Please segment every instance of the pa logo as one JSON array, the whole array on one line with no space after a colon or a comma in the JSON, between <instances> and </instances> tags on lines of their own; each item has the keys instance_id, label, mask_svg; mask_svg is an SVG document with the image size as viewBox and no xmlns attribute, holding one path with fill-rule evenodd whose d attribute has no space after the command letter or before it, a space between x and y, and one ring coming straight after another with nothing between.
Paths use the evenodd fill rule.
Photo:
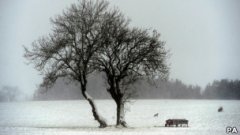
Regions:
<instances>
[{"instance_id":1,"label":"pa logo","mask_svg":"<svg viewBox=\"0 0 240 135\"><path fill-rule=\"evenodd\" d=\"M235 127L226 127L226 133L229 134L237 134L238 132L237 128Z\"/></svg>"}]
</instances>

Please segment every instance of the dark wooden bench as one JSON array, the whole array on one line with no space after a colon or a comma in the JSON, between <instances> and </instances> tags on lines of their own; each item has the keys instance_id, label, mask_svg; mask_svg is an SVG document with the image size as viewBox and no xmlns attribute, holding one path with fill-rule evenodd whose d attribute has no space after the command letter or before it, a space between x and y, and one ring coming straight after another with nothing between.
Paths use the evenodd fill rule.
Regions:
<instances>
[{"instance_id":1,"label":"dark wooden bench","mask_svg":"<svg viewBox=\"0 0 240 135\"><path fill-rule=\"evenodd\" d=\"M184 119L168 119L167 121L166 119L165 127L170 126L168 127L173 126L175 125L176 127L181 126L182 127L184 125L188 127L188 120Z\"/></svg>"}]
</instances>

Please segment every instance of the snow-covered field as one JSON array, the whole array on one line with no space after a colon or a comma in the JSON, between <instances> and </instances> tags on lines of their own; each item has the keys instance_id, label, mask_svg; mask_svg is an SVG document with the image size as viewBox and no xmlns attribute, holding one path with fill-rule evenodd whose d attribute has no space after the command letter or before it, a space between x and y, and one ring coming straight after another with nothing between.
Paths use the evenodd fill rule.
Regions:
<instances>
[{"instance_id":1,"label":"snow-covered field","mask_svg":"<svg viewBox=\"0 0 240 135\"><path fill-rule=\"evenodd\" d=\"M39 101L27 102L5 103L0 103L0 134L3 135L80 135L78 134L102 135L106 134L111 135L121 135L125 134L130 135L130 134L139 135L151 134L156 135L162 134L173 135L173 134L184 135L188 134L191 135L222 135L226 134L226 126L232 126L237 127L240 132L240 101L234 100L137 100L127 105L126 120L130 127L126 129L116 128L114 126L103 129L97 128L98 124L93 118L89 104L83 100L76 100L74 101ZM115 125L116 116L115 103L110 100L95 100L99 111L106 119L109 125ZM189 120L189 127L164 127L165 120L170 118L185 118ZM219 106L223 106L224 111L220 113L216 112ZM154 113L159 113L158 117L153 117Z\"/></svg>"}]
</instances>

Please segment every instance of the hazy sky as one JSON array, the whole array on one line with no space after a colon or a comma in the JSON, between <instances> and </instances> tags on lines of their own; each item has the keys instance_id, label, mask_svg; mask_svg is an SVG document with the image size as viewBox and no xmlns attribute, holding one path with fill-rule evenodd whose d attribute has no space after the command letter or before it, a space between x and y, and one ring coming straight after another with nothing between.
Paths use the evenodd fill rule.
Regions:
<instances>
[{"instance_id":1,"label":"hazy sky","mask_svg":"<svg viewBox=\"0 0 240 135\"><path fill-rule=\"evenodd\" d=\"M157 29L162 35L162 40L166 40L166 47L171 50L171 55L169 62L171 68L170 73L170 78L177 78L188 84L197 84L203 87L208 83L216 79L228 78L229 79L240 79L240 0L110 0L111 6L116 6L127 16L132 20L131 25L140 27ZM4 85L17 86L25 92L31 94L42 80L39 74L33 67L33 65L26 65L26 61L23 57L23 45L30 46L32 42L41 36L49 33L51 28L49 18L60 13L73 2L77 0L0 0L0 88Z\"/></svg>"}]
</instances>

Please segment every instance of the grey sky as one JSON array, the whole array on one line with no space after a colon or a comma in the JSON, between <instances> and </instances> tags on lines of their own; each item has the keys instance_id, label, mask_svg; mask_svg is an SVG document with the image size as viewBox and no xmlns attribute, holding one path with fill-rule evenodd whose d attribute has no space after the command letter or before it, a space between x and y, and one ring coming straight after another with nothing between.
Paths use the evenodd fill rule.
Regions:
<instances>
[{"instance_id":1,"label":"grey sky","mask_svg":"<svg viewBox=\"0 0 240 135\"><path fill-rule=\"evenodd\" d=\"M110 0L111 6L117 6L127 16L132 20L131 25L141 27L157 29L162 35L162 40L166 40L166 47L170 50L172 55L169 60L171 68L170 78L177 78L188 84L198 84L204 87L207 83L217 79L227 78L230 79L240 79L240 15L240 0L140 0ZM34 70L32 65L27 65L23 57L23 45L30 46L32 42L41 36L49 33L51 28L49 18L61 13L61 11L77 0L33 0L0 0L0 87L4 85L18 86L22 90L30 94L35 90L37 85L41 82L41 77L38 72Z\"/></svg>"}]
</instances>

